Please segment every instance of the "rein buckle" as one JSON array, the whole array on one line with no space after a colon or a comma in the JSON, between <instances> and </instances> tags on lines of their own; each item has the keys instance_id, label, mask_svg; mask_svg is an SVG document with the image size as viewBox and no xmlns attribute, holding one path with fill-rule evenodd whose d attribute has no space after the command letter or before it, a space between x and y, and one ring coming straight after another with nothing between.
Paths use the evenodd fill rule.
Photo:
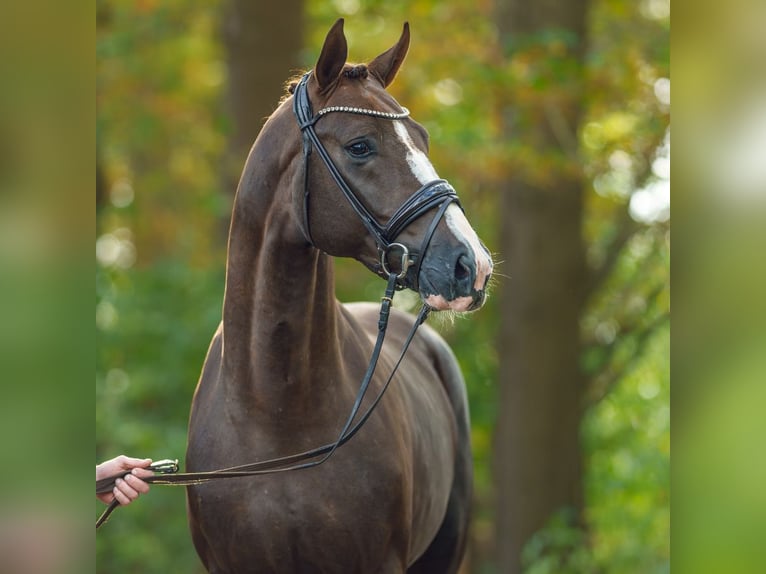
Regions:
<instances>
[{"instance_id":1,"label":"rein buckle","mask_svg":"<svg viewBox=\"0 0 766 574\"><path fill-rule=\"evenodd\" d=\"M160 474L173 474L178 472L179 467L178 463L178 459L164 459L153 462L148 469Z\"/></svg>"}]
</instances>

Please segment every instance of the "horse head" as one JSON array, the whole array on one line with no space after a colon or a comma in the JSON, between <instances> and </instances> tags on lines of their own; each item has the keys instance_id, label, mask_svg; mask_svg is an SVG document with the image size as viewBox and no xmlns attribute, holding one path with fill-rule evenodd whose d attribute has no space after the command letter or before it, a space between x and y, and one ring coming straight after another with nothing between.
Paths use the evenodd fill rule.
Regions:
<instances>
[{"instance_id":1,"label":"horse head","mask_svg":"<svg viewBox=\"0 0 766 574\"><path fill-rule=\"evenodd\" d=\"M398 43L367 64L347 64L347 45L341 18L328 33L314 70L292 85L294 110L303 136L303 174L293 203L305 239L319 249L334 256L353 257L378 274L398 273L400 286L416 290L425 303L435 310L471 311L483 305L493 265L491 257L466 218L453 187L438 176L428 157L428 134L386 90L396 76L409 48L409 28L406 23Z\"/></svg>"}]
</instances>

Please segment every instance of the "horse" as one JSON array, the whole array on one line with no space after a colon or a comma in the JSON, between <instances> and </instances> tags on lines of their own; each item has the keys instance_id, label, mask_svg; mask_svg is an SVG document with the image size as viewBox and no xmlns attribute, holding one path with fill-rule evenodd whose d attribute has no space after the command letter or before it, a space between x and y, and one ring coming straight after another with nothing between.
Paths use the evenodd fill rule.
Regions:
<instances>
[{"instance_id":1,"label":"horse","mask_svg":"<svg viewBox=\"0 0 766 574\"><path fill-rule=\"evenodd\" d=\"M349 64L342 18L329 30L315 67L296 82L264 125L247 158L234 201L229 235L222 321L212 339L192 401L185 467L194 472L287 455L333 441L354 400L380 326L375 303L342 304L335 298L333 257L354 258L382 277L396 277L396 287L416 290L429 310L467 312L482 306L492 269L492 257L466 219L453 188L438 177L427 156L428 134L387 91L408 52L410 33L406 22L398 43L366 64ZM208 573L269 572L456 573L465 550L472 495L472 460L466 386L453 353L436 331L424 324L416 334L392 383L365 424L322 465L294 472L210 482L187 487L187 513L193 543ZM369 389L379 392L415 320L410 314L391 308L386 338Z\"/></svg>"}]
</instances>

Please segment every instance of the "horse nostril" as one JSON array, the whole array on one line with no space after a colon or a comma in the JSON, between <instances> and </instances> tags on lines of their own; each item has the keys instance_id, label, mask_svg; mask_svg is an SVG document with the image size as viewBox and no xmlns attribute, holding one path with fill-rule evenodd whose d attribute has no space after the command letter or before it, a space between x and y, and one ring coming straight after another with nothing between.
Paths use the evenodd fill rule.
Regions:
<instances>
[{"instance_id":1,"label":"horse nostril","mask_svg":"<svg viewBox=\"0 0 766 574\"><path fill-rule=\"evenodd\" d=\"M454 273L456 280L461 281L470 277L471 273L471 264L469 258L464 255L460 255L456 262Z\"/></svg>"}]
</instances>

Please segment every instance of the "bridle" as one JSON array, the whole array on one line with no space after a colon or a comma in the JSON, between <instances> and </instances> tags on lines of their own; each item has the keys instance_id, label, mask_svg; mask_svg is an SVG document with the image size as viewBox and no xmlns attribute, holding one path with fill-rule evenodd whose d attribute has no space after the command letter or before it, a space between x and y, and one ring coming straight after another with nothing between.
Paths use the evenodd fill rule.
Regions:
<instances>
[{"instance_id":1,"label":"bridle","mask_svg":"<svg viewBox=\"0 0 766 574\"><path fill-rule=\"evenodd\" d=\"M303 211L303 233L307 241L313 245L309 221L309 161L312 149L316 150L339 189L375 241L379 252L380 266L377 272L387 278L390 273L388 262L389 255L394 251L400 251L400 268L397 274L397 288L404 288L403 281L410 266L414 265L412 274L414 289L417 290L418 278L423 258L437 226L450 204L454 202L462 208L456 191L445 179L435 179L422 186L393 213L386 224L381 225L348 184L319 138L314 127L319 120L330 113L349 113L396 121L409 117L409 110L402 108L402 112L396 113L346 106L332 106L321 109L314 114L308 94L308 82L312 72L307 72L301 79L294 91L293 109L303 136L304 176ZM411 251L404 245L394 241L405 228L433 208L438 208L424 236L419 251Z\"/></svg>"},{"instance_id":2,"label":"bridle","mask_svg":"<svg viewBox=\"0 0 766 574\"><path fill-rule=\"evenodd\" d=\"M410 116L406 107L399 114L366 109L335 106L324 108L313 114L307 91L307 85L311 72L307 72L295 89L293 106L303 137L304 173L303 234L312 246L308 214L309 202L308 167L312 148L316 149L339 188L376 242L380 256L380 268L377 272L387 278L386 292L382 298L377 337L367 369L361 383L349 416L335 441L302 453L211 471L178 473L177 461L159 461L149 468L158 473L142 480L148 483L181 486L198 485L212 480L272 474L316 467L327 461L339 447L352 438L367 421L382 398L397 371L418 328L428 317L431 308L424 304L418 315L389 376L372 402L357 421L357 416L373 377L384 341L393 298L395 291L404 287L403 281L409 269L413 265L415 285L423 258L437 225L452 202L461 205L454 189L446 180L437 179L425 184L400 206L385 225L380 225L347 183L313 129L316 122L327 114L337 112L359 114L391 120L399 120ZM419 251L411 252L404 244L394 242L396 238L407 226L433 208L438 208L424 236ZM131 473L127 471L96 481L96 494L111 493L117 479ZM400 271L389 270L387 259L393 250L401 250ZM96 522L96 530L104 523L119 504L115 498Z\"/></svg>"}]
</instances>

